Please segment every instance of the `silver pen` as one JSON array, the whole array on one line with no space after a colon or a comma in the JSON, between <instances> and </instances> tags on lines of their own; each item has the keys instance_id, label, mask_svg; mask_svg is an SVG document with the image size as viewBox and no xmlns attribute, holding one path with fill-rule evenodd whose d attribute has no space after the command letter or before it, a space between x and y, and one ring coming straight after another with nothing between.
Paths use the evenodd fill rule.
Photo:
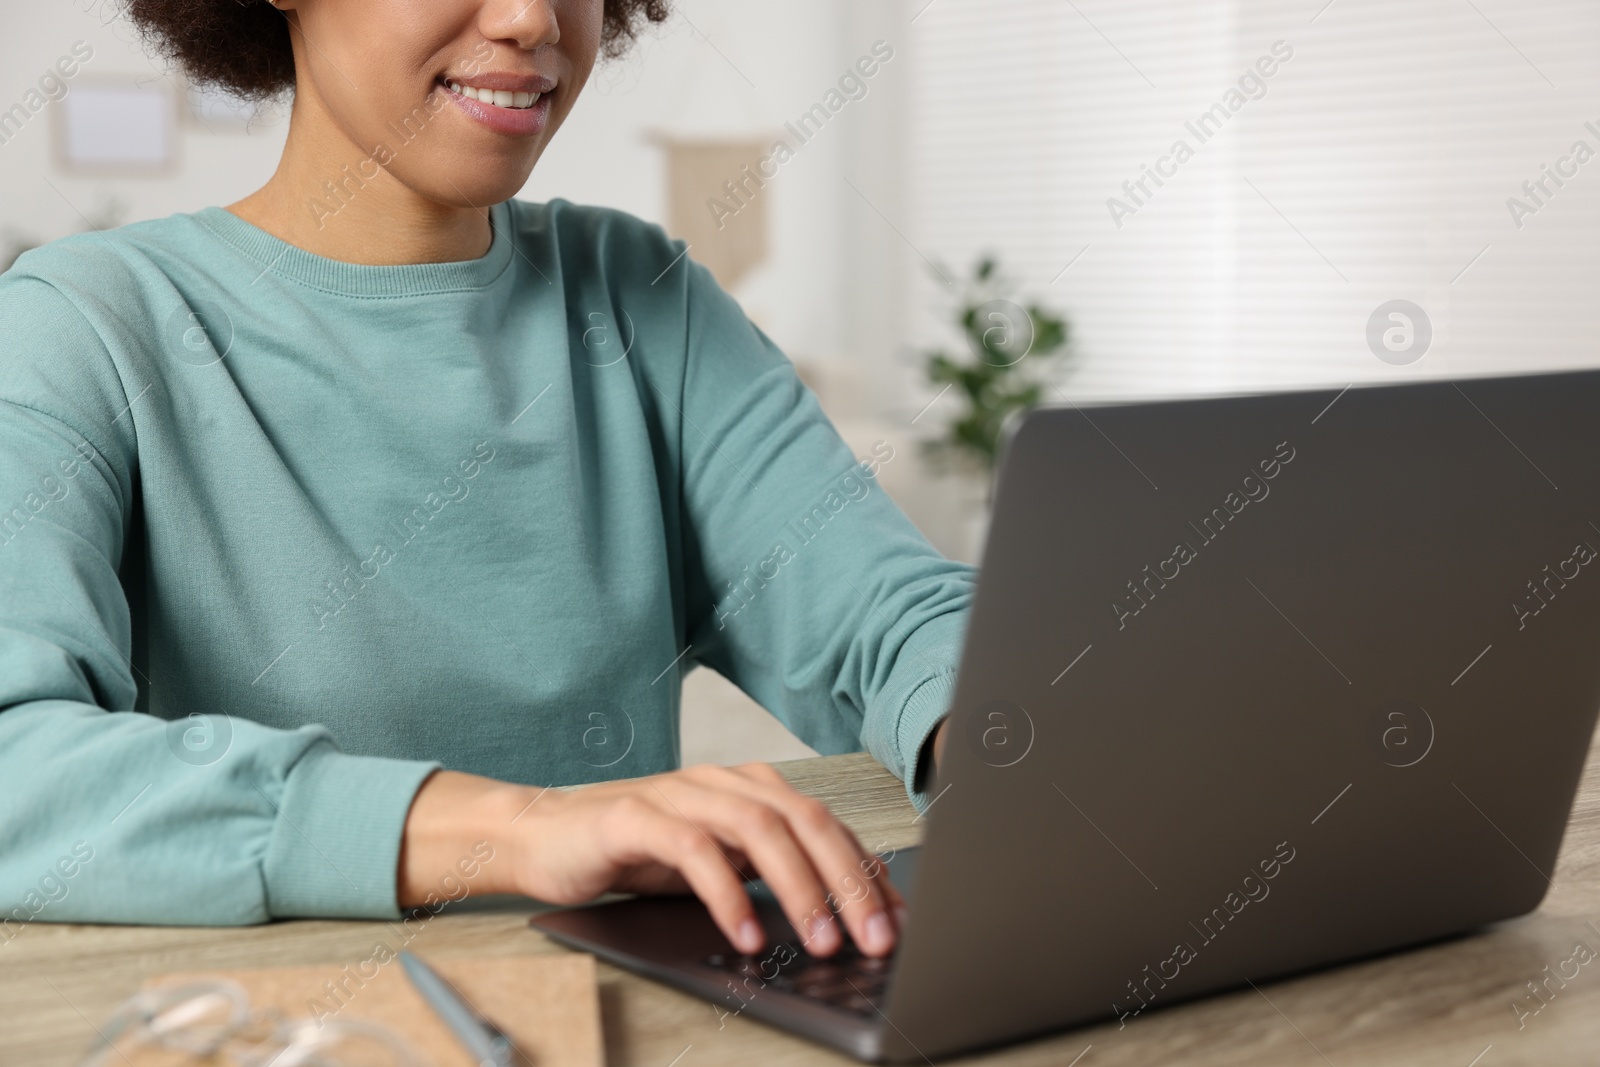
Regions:
<instances>
[{"instance_id":1,"label":"silver pen","mask_svg":"<svg viewBox=\"0 0 1600 1067\"><path fill-rule=\"evenodd\" d=\"M407 950L402 950L398 956L413 985L481 1067L516 1067L529 1062L519 1051L508 1035L474 1008L457 992L453 986L430 966Z\"/></svg>"}]
</instances>

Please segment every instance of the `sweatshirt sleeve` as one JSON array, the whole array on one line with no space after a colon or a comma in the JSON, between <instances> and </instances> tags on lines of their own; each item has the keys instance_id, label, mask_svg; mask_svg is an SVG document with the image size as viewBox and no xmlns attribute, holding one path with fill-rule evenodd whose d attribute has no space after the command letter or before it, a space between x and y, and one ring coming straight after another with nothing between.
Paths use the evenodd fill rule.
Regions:
<instances>
[{"instance_id":1,"label":"sweatshirt sleeve","mask_svg":"<svg viewBox=\"0 0 1600 1067\"><path fill-rule=\"evenodd\" d=\"M914 804L925 806L922 758L929 735L948 710L976 572L937 553L875 480L884 463L911 462L909 440L877 442L868 456L854 457L784 355L699 264L689 261L686 370L681 405L684 496L689 532L691 655L722 673L773 713L799 737L823 754L866 749L903 781Z\"/></svg>"},{"instance_id":2,"label":"sweatshirt sleeve","mask_svg":"<svg viewBox=\"0 0 1600 1067\"><path fill-rule=\"evenodd\" d=\"M0 783L0 945L35 920L225 925L292 916L393 917L400 835L414 792L436 765L347 755L321 726L276 731L207 706L171 722L135 710L139 692L152 684L139 667L123 571L143 565L123 552L138 517L138 449L131 409L145 383L125 382L103 341L72 301L48 283L15 270L0 280Z\"/></svg>"}]
</instances>

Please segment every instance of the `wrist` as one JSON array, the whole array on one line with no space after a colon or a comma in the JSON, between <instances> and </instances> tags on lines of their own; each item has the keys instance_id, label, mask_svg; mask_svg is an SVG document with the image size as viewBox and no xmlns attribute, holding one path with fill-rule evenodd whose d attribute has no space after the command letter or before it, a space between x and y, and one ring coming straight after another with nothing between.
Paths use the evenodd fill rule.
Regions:
<instances>
[{"instance_id":1,"label":"wrist","mask_svg":"<svg viewBox=\"0 0 1600 1067\"><path fill-rule=\"evenodd\" d=\"M401 908L434 907L441 901L456 901L474 895L518 892L512 848L519 813L543 790L452 771L438 771L426 780L415 795L404 828L396 882L396 898Z\"/></svg>"}]
</instances>

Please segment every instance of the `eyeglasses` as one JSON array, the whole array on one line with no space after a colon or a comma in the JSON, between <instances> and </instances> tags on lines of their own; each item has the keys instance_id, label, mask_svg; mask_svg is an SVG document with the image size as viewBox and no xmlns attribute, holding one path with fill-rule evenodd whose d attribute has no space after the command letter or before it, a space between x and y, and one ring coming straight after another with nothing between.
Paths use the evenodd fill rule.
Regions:
<instances>
[{"instance_id":1,"label":"eyeglasses","mask_svg":"<svg viewBox=\"0 0 1600 1067\"><path fill-rule=\"evenodd\" d=\"M399 1035L381 1026L356 1019L321 1021L312 1018L288 1019L274 1009L253 1008L243 987L229 979L166 984L144 990L123 1002L100 1030L101 1040L79 1067L108 1067L112 1064L153 1065L208 1063L253 1067L428 1067Z\"/></svg>"}]
</instances>

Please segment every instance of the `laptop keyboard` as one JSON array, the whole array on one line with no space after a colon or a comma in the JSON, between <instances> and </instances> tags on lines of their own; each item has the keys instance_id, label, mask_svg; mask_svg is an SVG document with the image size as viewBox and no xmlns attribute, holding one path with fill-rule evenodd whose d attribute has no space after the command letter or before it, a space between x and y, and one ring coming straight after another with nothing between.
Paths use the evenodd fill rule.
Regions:
<instances>
[{"instance_id":1,"label":"laptop keyboard","mask_svg":"<svg viewBox=\"0 0 1600 1067\"><path fill-rule=\"evenodd\" d=\"M779 967L774 956L709 955L702 962L707 966L725 973L735 982L748 982L748 988L758 992L764 983L767 988L812 999L857 1015L874 1016L878 1014L893 966L893 955L883 958L863 956L852 946L847 945L826 960L800 952L788 965Z\"/></svg>"}]
</instances>

